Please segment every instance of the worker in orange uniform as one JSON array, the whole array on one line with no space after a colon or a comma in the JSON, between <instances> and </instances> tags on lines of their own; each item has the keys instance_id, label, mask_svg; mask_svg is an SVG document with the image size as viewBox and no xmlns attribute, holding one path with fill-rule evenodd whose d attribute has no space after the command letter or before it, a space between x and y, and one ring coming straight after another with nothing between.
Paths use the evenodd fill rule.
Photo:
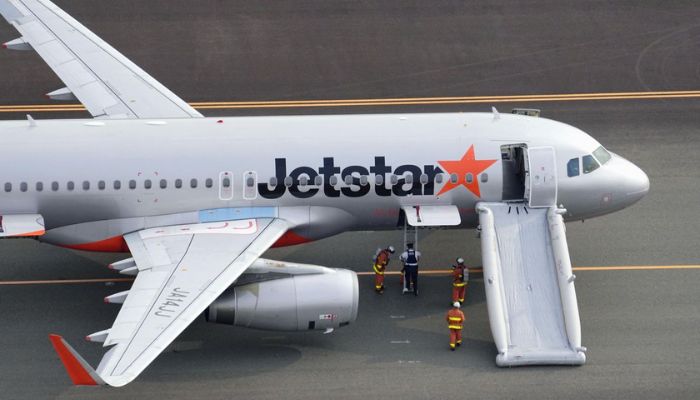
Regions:
<instances>
[{"instance_id":1,"label":"worker in orange uniform","mask_svg":"<svg viewBox=\"0 0 700 400\"><path fill-rule=\"evenodd\" d=\"M378 249L373 259L374 262L373 267L375 274L375 290L378 294L382 294L384 290L384 276L386 267L389 263L390 259L390 254L394 254L395 250L393 246L389 246L384 249Z\"/></svg>"},{"instance_id":2,"label":"worker in orange uniform","mask_svg":"<svg viewBox=\"0 0 700 400\"><path fill-rule=\"evenodd\" d=\"M452 303L457 302L463 303L465 299L465 294L466 288L469 278L469 273L467 268L464 264L464 259L460 257L456 259L457 264L452 266L453 270L452 275L453 280L452 287Z\"/></svg>"},{"instance_id":3,"label":"worker in orange uniform","mask_svg":"<svg viewBox=\"0 0 700 400\"><path fill-rule=\"evenodd\" d=\"M460 309L461 306L459 302L453 302L453 308L448 311L446 318L450 332L450 348L453 352L456 347L461 345L462 341L462 334L463 323L465 319L464 313Z\"/></svg>"}]
</instances>

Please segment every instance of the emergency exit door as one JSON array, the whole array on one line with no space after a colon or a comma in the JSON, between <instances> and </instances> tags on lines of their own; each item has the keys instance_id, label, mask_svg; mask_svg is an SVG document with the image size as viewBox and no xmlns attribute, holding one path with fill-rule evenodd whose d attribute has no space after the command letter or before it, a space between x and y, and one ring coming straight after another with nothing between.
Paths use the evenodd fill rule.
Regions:
<instances>
[{"instance_id":1,"label":"emergency exit door","mask_svg":"<svg viewBox=\"0 0 700 400\"><path fill-rule=\"evenodd\" d=\"M553 147L532 147L527 149L527 160L528 172L525 184L525 192L529 206L533 208L556 206L557 198L557 183L556 160L555 152Z\"/></svg>"}]
</instances>

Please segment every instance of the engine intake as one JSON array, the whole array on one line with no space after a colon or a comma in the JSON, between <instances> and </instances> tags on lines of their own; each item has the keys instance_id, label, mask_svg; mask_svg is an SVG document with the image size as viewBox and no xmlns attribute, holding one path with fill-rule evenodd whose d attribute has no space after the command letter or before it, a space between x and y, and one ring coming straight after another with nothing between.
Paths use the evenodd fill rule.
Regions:
<instances>
[{"instance_id":1,"label":"engine intake","mask_svg":"<svg viewBox=\"0 0 700 400\"><path fill-rule=\"evenodd\" d=\"M296 275L285 278L232 286L210 305L204 314L208 322L225 324L258 329L282 331L324 330L337 328L355 321L358 313L359 293L357 276L355 272L343 269L324 269L329 272L317 274Z\"/></svg>"}]
</instances>

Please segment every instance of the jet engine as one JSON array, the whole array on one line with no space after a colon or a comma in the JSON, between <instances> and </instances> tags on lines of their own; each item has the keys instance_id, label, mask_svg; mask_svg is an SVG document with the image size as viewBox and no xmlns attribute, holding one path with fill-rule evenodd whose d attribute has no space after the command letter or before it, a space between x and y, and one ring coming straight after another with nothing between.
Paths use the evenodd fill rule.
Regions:
<instances>
[{"instance_id":1,"label":"jet engine","mask_svg":"<svg viewBox=\"0 0 700 400\"><path fill-rule=\"evenodd\" d=\"M354 271L298 264L291 264L275 261L260 259L238 281L209 306L205 313L207 322L226 324L250 328L280 331L321 330L330 331L355 321L358 313L359 293L357 275Z\"/></svg>"}]
</instances>

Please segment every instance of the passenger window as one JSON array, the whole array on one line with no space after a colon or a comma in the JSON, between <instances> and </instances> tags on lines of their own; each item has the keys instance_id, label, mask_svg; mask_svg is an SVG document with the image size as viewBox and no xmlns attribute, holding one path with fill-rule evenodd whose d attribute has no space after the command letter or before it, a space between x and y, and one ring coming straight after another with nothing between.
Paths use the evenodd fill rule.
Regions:
<instances>
[{"instance_id":1,"label":"passenger window","mask_svg":"<svg viewBox=\"0 0 700 400\"><path fill-rule=\"evenodd\" d=\"M570 160L569 160L567 164L567 173L568 177L572 177L577 176L580 174L579 160L578 158L574 158Z\"/></svg>"},{"instance_id":2,"label":"passenger window","mask_svg":"<svg viewBox=\"0 0 700 400\"><path fill-rule=\"evenodd\" d=\"M384 176L382 175L376 175L375 178L375 185L383 185L384 183Z\"/></svg>"},{"instance_id":3,"label":"passenger window","mask_svg":"<svg viewBox=\"0 0 700 400\"><path fill-rule=\"evenodd\" d=\"M480 175L480 179L482 183L484 183L488 182L488 173L483 173Z\"/></svg>"},{"instance_id":4,"label":"passenger window","mask_svg":"<svg viewBox=\"0 0 700 400\"><path fill-rule=\"evenodd\" d=\"M352 175L346 175L344 179L344 181L346 185L351 185L353 181L353 179Z\"/></svg>"},{"instance_id":5,"label":"passenger window","mask_svg":"<svg viewBox=\"0 0 700 400\"><path fill-rule=\"evenodd\" d=\"M68 191L73 191L75 187L75 185L73 181L68 181L66 186Z\"/></svg>"},{"instance_id":6,"label":"passenger window","mask_svg":"<svg viewBox=\"0 0 700 400\"><path fill-rule=\"evenodd\" d=\"M106 186L105 181L102 181L102 180L98 182L98 189L100 190L104 190Z\"/></svg>"},{"instance_id":7,"label":"passenger window","mask_svg":"<svg viewBox=\"0 0 700 400\"><path fill-rule=\"evenodd\" d=\"M83 190L88 191L90 188L90 182L88 181L83 181L82 186Z\"/></svg>"},{"instance_id":8,"label":"passenger window","mask_svg":"<svg viewBox=\"0 0 700 400\"><path fill-rule=\"evenodd\" d=\"M450 176L450 181L452 184L456 184L458 181L458 175L456 173L452 173Z\"/></svg>"},{"instance_id":9,"label":"passenger window","mask_svg":"<svg viewBox=\"0 0 700 400\"><path fill-rule=\"evenodd\" d=\"M398 176L394 174L392 174L391 177L391 185L397 185L398 181Z\"/></svg>"},{"instance_id":10,"label":"passenger window","mask_svg":"<svg viewBox=\"0 0 700 400\"><path fill-rule=\"evenodd\" d=\"M12 190L12 184L10 183L5 183L4 188L5 192L11 192Z\"/></svg>"},{"instance_id":11,"label":"passenger window","mask_svg":"<svg viewBox=\"0 0 700 400\"><path fill-rule=\"evenodd\" d=\"M331 186L334 186L338 184L338 177L334 175L330 177L329 182Z\"/></svg>"},{"instance_id":12,"label":"passenger window","mask_svg":"<svg viewBox=\"0 0 700 400\"><path fill-rule=\"evenodd\" d=\"M316 176L314 180L314 184L317 186L321 186L323 182L323 178L320 176Z\"/></svg>"},{"instance_id":13,"label":"passenger window","mask_svg":"<svg viewBox=\"0 0 700 400\"><path fill-rule=\"evenodd\" d=\"M59 189L59 183L55 181L51 184L52 191L58 191Z\"/></svg>"},{"instance_id":14,"label":"passenger window","mask_svg":"<svg viewBox=\"0 0 700 400\"><path fill-rule=\"evenodd\" d=\"M28 189L28 184L25 182L21 182L20 185L20 191L22 192L26 192Z\"/></svg>"},{"instance_id":15,"label":"passenger window","mask_svg":"<svg viewBox=\"0 0 700 400\"><path fill-rule=\"evenodd\" d=\"M254 185L255 179L251 177L247 177L246 180L246 186L252 188Z\"/></svg>"},{"instance_id":16,"label":"passenger window","mask_svg":"<svg viewBox=\"0 0 700 400\"><path fill-rule=\"evenodd\" d=\"M149 179L148 179L144 181L144 188L147 189L151 189L152 185L152 181Z\"/></svg>"},{"instance_id":17,"label":"passenger window","mask_svg":"<svg viewBox=\"0 0 700 400\"><path fill-rule=\"evenodd\" d=\"M182 180L180 179L176 179L175 182L175 186L178 190L179 189L182 187Z\"/></svg>"},{"instance_id":18,"label":"passenger window","mask_svg":"<svg viewBox=\"0 0 700 400\"><path fill-rule=\"evenodd\" d=\"M113 188L116 190L120 190L121 188L121 181L119 180L115 180L113 183Z\"/></svg>"},{"instance_id":19,"label":"passenger window","mask_svg":"<svg viewBox=\"0 0 700 400\"><path fill-rule=\"evenodd\" d=\"M206 188L211 188L213 185L213 180L211 178L207 178L205 181L205 184Z\"/></svg>"},{"instance_id":20,"label":"passenger window","mask_svg":"<svg viewBox=\"0 0 700 400\"><path fill-rule=\"evenodd\" d=\"M132 189L136 189L137 184L135 180L130 180L129 183L129 188Z\"/></svg>"},{"instance_id":21,"label":"passenger window","mask_svg":"<svg viewBox=\"0 0 700 400\"><path fill-rule=\"evenodd\" d=\"M163 179L161 179L159 185L161 189L166 189L167 187L167 180Z\"/></svg>"},{"instance_id":22,"label":"passenger window","mask_svg":"<svg viewBox=\"0 0 700 400\"><path fill-rule=\"evenodd\" d=\"M408 184L412 184L413 182L413 174L410 174L405 177L405 183Z\"/></svg>"},{"instance_id":23,"label":"passenger window","mask_svg":"<svg viewBox=\"0 0 700 400\"><path fill-rule=\"evenodd\" d=\"M293 182L293 181L292 177L288 176L284 178L284 184L287 188L288 187L292 186Z\"/></svg>"},{"instance_id":24,"label":"passenger window","mask_svg":"<svg viewBox=\"0 0 700 400\"><path fill-rule=\"evenodd\" d=\"M465 175L465 179L467 183L472 183L473 181L473 175L472 173L468 173Z\"/></svg>"},{"instance_id":25,"label":"passenger window","mask_svg":"<svg viewBox=\"0 0 700 400\"><path fill-rule=\"evenodd\" d=\"M599 161L601 165L603 165L608 162L611 158L611 156L609 152L604 148L600 145L593 153L593 154L598 161Z\"/></svg>"},{"instance_id":26,"label":"passenger window","mask_svg":"<svg viewBox=\"0 0 700 400\"><path fill-rule=\"evenodd\" d=\"M362 186L366 186L368 183L368 177L366 175L362 175L360 178L360 185Z\"/></svg>"},{"instance_id":27,"label":"passenger window","mask_svg":"<svg viewBox=\"0 0 700 400\"><path fill-rule=\"evenodd\" d=\"M306 176L303 176L299 177L299 185L302 186L306 186L308 183L308 177Z\"/></svg>"},{"instance_id":28,"label":"passenger window","mask_svg":"<svg viewBox=\"0 0 700 400\"><path fill-rule=\"evenodd\" d=\"M37 182L35 186L36 187L36 191L39 192L43 191L43 183L41 182Z\"/></svg>"},{"instance_id":29,"label":"passenger window","mask_svg":"<svg viewBox=\"0 0 700 400\"><path fill-rule=\"evenodd\" d=\"M229 188L231 185L231 181L229 177L224 177L222 181L222 184L224 188Z\"/></svg>"},{"instance_id":30,"label":"passenger window","mask_svg":"<svg viewBox=\"0 0 700 400\"><path fill-rule=\"evenodd\" d=\"M420 183L424 185L428 183L428 175L426 174L421 174L420 177Z\"/></svg>"},{"instance_id":31,"label":"passenger window","mask_svg":"<svg viewBox=\"0 0 700 400\"><path fill-rule=\"evenodd\" d=\"M443 181L443 174L440 173L435 176L435 181L437 184L441 184Z\"/></svg>"},{"instance_id":32,"label":"passenger window","mask_svg":"<svg viewBox=\"0 0 700 400\"><path fill-rule=\"evenodd\" d=\"M587 155L582 157L583 167L583 174L587 174L599 168L600 165L598 163L591 155Z\"/></svg>"},{"instance_id":33,"label":"passenger window","mask_svg":"<svg viewBox=\"0 0 700 400\"><path fill-rule=\"evenodd\" d=\"M195 178L191 179L190 183L190 187L194 189L195 188L197 188L198 183L197 179L193 179Z\"/></svg>"},{"instance_id":34,"label":"passenger window","mask_svg":"<svg viewBox=\"0 0 700 400\"><path fill-rule=\"evenodd\" d=\"M273 187L273 188L277 186L278 185L278 181L276 177L271 177L269 181L269 186Z\"/></svg>"}]
</instances>

